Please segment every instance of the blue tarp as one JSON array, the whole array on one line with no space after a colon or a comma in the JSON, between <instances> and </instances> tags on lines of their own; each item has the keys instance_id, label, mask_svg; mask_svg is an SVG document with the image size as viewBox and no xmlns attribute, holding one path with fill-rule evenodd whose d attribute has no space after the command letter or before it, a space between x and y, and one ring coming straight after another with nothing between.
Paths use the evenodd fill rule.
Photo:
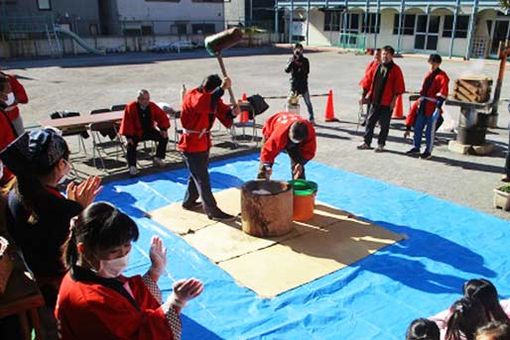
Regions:
<instances>
[{"instance_id":1,"label":"blue tarp","mask_svg":"<svg viewBox=\"0 0 510 340\"><path fill-rule=\"evenodd\" d=\"M248 338L297 339L403 339L408 324L415 318L432 315L446 308L461 295L462 284L465 280L476 277L486 277L496 285L502 298L510 295L510 265L507 254L510 241L510 226L507 221L421 193L316 163L311 161L306 168L308 178L319 184L318 200L354 214L397 233L405 234L407 238L336 272L284 293L272 299L261 299L252 291L239 285L225 272L180 238L146 217L145 213L183 199L188 170L182 169L107 184L99 199L112 202L135 219L141 230L140 240L136 243L126 275L143 274L150 264L147 254L151 236L155 234L162 236L168 249L168 277L161 279L160 284L166 295L170 292L172 280L190 277L200 278L205 284L205 292L189 304L183 313L184 339ZM254 178L258 167L258 155L254 154L212 163L210 169L213 191L239 186L244 182ZM287 156L281 155L275 165L273 178L290 178L290 168Z\"/></svg>"}]
</instances>

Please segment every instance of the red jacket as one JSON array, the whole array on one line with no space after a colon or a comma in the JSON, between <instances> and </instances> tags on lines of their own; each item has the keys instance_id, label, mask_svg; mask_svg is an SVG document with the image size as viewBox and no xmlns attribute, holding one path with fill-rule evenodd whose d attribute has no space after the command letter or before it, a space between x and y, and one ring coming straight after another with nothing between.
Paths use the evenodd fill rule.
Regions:
<instances>
[{"instance_id":1,"label":"red jacket","mask_svg":"<svg viewBox=\"0 0 510 340\"><path fill-rule=\"evenodd\" d=\"M436 99L438 97L447 98L449 91L449 78L446 73L442 70L433 78L432 83L426 91L424 91L423 87L427 78L427 77L431 75L432 71L427 72L422 88L419 95L423 96ZM406 121L406 126L413 126L417 115L420 102L419 98L418 100L413 103L407 116ZM436 108L436 103L425 99L425 114L427 117L431 116L434 112Z\"/></svg>"},{"instance_id":2,"label":"red jacket","mask_svg":"<svg viewBox=\"0 0 510 340\"><path fill-rule=\"evenodd\" d=\"M183 132L178 143L178 149L183 152L192 153L204 152L209 150L211 146L211 138L209 132L217 117L225 127L230 128L233 123L233 118L230 113L232 109L220 99L216 102L216 109L210 119L212 94L207 92L203 92L200 88L196 88L187 92L184 97L182 107L181 116L180 120L183 128Z\"/></svg>"},{"instance_id":3,"label":"red jacket","mask_svg":"<svg viewBox=\"0 0 510 340\"><path fill-rule=\"evenodd\" d=\"M24 88L14 75L7 75L11 88L16 100L20 104L24 104L28 103L28 97ZM8 116L11 121L19 117L19 110L18 105L14 105L9 107L5 110Z\"/></svg>"},{"instance_id":4,"label":"red jacket","mask_svg":"<svg viewBox=\"0 0 510 340\"><path fill-rule=\"evenodd\" d=\"M141 138L143 133L142 127L140 122L138 109L137 102L133 100L133 102L128 103L124 111L124 115L121 123L120 130L120 134L129 137L134 137ZM151 114L152 127L157 125L160 130L167 130L170 126L170 122L167 114L158 106L154 102L149 102L149 106Z\"/></svg>"},{"instance_id":5,"label":"red jacket","mask_svg":"<svg viewBox=\"0 0 510 340\"><path fill-rule=\"evenodd\" d=\"M405 85L403 75L401 70L398 65L394 64L388 76L386 84L382 94L381 99L380 106L391 106L391 103L394 97L399 95L405 92ZM376 73L380 68L373 66L369 71L367 75L364 79L362 86L365 91L367 91L367 96L370 100L371 103L376 98L372 98L374 93L374 82Z\"/></svg>"},{"instance_id":6,"label":"red jacket","mask_svg":"<svg viewBox=\"0 0 510 340\"><path fill-rule=\"evenodd\" d=\"M140 276L130 277L127 281L139 308L137 309L130 301L115 290L99 283L84 281L75 281L69 272L64 278L61 284L55 310L55 316L58 322L60 333L62 340L111 340L116 339L120 340L173 339L173 335L161 305L146 287Z\"/></svg>"},{"instance_id":7,"label":"red jacket","mask_svg":"<svg viewBox=\"0 0 510 340\"><path fill-rule=\"evenodd\" d=\"M309 121L296 114L288 112L279 112L270 117L265 123L262 131L265 141L261 153L260 159L262 163L269 164L273 164L275 159L280 152L286 148L289 143L289 139L288 135L290 127L294 122L300 121L305 123L308 128L308 135L307 139L300 143L298 148L306 162L310 160L315 156L316 150L316 136L314 127Z\"/></svg>"},{"instance_id":8,"label":"red jacket","mask_svg":"<svg viewBox=\"0 0 510 340\"><path fill-rule=\"evenodd\" d=\"M380 63L376 60L373 60L366 66L365 71L363 77L359 83L359 85L363 88L367 87L368 89L369 87L369 85L365 86L367 79L369 73L373 67L377 67Z\"/></svg>"},{"instance_id":9,"label":"red jacket","mask_svg":"<svg viewBox=\"0 0 510 340\"><path fill-rule=\"evenodd\" d=\"M4 149L13 141L17 138L16 132L14 130L7 114L0 110L0 152ZM0 180L0 185L4 184L11 180L14 176L10 170L4 165L3 172L3 176Z\"/></svg>"}]
</instances>

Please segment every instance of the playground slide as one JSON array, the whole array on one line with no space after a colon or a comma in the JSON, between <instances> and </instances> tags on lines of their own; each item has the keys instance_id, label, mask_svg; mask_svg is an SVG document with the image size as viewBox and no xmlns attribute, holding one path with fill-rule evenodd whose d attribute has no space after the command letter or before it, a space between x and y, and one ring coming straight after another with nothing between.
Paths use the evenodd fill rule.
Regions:
<instances>
[{"instance_id":1,"label":"playground slide","mask_svg":"<svg viewBox=\"0 0 510 340\"><path fill-rule=\"evenodd\" d=\"M87 44L82 38L73 32L64 28L58 27L59 26L55 27L55 32L58 33L69 36L70 37L79 45L88 52L90 53L104 55L106 51L96 49Z\"/></svg>"}]
</instances>

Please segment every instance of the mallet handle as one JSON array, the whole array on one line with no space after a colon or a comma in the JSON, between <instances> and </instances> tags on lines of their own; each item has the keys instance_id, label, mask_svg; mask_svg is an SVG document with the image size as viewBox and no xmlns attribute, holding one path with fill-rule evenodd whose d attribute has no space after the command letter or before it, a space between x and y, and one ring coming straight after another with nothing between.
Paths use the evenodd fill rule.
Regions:
<instances>
[{"instance_id":1,"label":"mallet handle","mask_svg":"<svg viewBox=\"0 0 510 340\"><path fill-rule=\"evenodd\" d=\"M220 66L220 68L224 77L228 77L224 63L222 57L220 53L217 53L216 56ZM228 92L229 92L231 104L235 107L237 104L233 91L231 87L229 87Z\"/></svg>"}]
</instances>

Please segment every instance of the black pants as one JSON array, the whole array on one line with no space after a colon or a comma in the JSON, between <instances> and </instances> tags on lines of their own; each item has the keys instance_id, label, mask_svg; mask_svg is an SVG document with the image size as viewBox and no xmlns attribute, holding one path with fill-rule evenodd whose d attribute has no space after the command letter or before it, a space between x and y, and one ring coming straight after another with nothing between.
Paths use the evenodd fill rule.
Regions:
<instances>
[{"instance_id":1,"label":"black pants","mask_svg":"<svg viewBox=\"0 0 510 340\"><path fill-rule=\"evenodd\" d=\"M201 198L204 211L208 216L215 214L218 210L216 201L212 193L208 169L209 155L209 151L204 152L192 153L182 153L186 165L190 172L190 175L188 179L188 184L183 203L183 205L188 205L194 203L199 197Z\"/></svg>"},{"instance_id":2,"label":"black pants","mask_svg":"<svg viewBox=\"0 0 510 340\"><path fill-rule=\"evenodd\" d=\"M380 125L380 131L378 139L378 144L384 147L389 131L390 124L391 118L391 111L389 107L385 106L381 106L377 107L372 105L369 112L367 122L365 129L364 140L367 145L371 145L372 140L375 127L378 121Z\"/></svg>"},{"instance_id":3,"label":"black pants","mask_svg":"<svg viewBox=\"0 0 510 340\"><path fill-rule=\"evenodd\" d=\"M129 166L136 166L136 150L137 146L140 141L152 140L158 143L157 147L156 156L161 159L164 159L166 154L166 149L168 141L168 138L162 138L160 131L154 129L149 131L144 132L141 139L134 137L132 138L133 144L128 143L127 148L127 160Z\"/></svg>"}]
</instances>

